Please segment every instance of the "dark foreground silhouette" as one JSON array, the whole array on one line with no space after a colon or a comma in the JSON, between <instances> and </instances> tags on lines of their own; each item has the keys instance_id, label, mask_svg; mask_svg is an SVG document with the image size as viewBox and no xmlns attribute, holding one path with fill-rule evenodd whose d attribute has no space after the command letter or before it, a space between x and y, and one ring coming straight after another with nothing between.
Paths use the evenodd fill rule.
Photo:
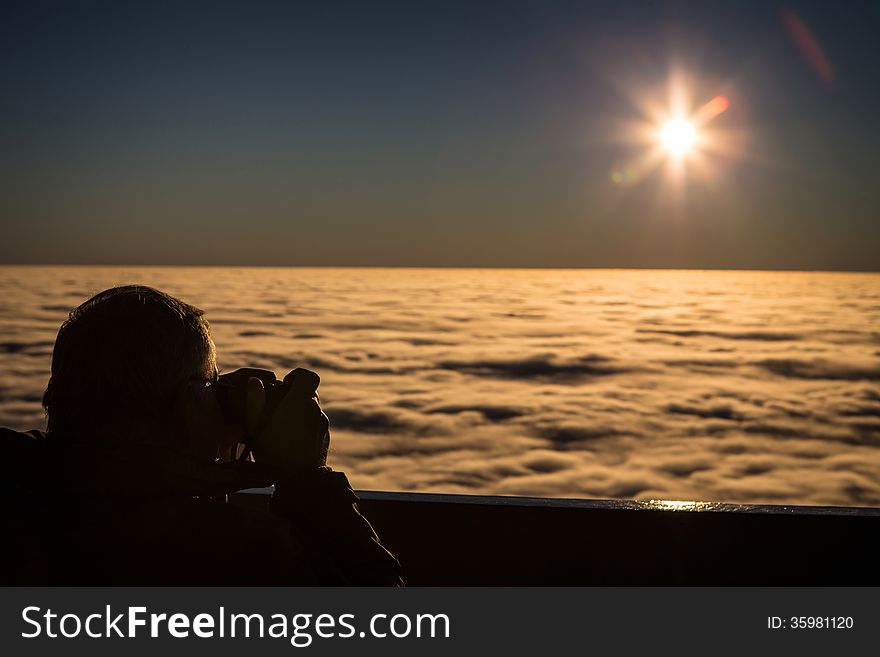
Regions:
<instances>
[{"instance_id":1,"label":"dark foreground silhouette","mask_svg":"<svg viewBox=\"0 0 880 657\"><path fill-rule=\"evenodd\" d=\"M59 332L53 353L52 374L44 398L48 419L48 432L0 430L2 511L6 529L2 557L2 583L33 585L401 585L400 567L357 508L357 498L344 475L326 466L329 430L315 393L317 375L309 390L297 390L298 370L273 386L246 370L220 378L207 323L199 310L161 292L139 285L103 291L73 311ZM239 505L226 501L230 492L272 485L276 488L268 503Z\"/></svg>"},{"instance_id":2,"label":"dark foreground silhouette","mask_svg":"<svg viewBox=\"0 0 880 657\"><path fill-rule=\"evenodd\" d=\"M3 515L6 534L4 541L3 578L5 584L120 585L279 585L397 585L400 571L396 560L382 547L367 520L357 512L356 498L342 472L319 471L279 484L266 509L240 508L225 502L224 494L248 488L267 486L276 480L256 463L203 464L170 450L154 449L146 452L34 432L20 433L0 428L0 443L3 447Z\"/></svg>"}]
</instances>

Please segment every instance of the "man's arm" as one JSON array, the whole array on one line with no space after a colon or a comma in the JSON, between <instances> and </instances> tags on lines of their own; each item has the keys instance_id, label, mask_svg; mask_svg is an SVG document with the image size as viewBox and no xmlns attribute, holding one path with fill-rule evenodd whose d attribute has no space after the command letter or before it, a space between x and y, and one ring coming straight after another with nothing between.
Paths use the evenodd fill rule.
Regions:
<instances>
[{"instance_id":1,"label":"man's arm","mask_svg":"<svg viewBox=\"0 0 880 657\"><path fill-rule=\"evenodd\" d=\"M330 439L329 422L318 401L316 391L320 379L315 373L297 369L286 376L287 393L268 418L262 418L266 400L261 380L253 377L248 380L247 400L249 433L254 437L254 454L257 461L265 463L275 470L276 491L270 504L272 512L290 521L293 538L301 545L317 584L402 586L400 565L394 556L384 548L372 527L356 508L358 499L343 473L332 471L326 464Z\"/></svg>"},{"instance_id":2,"label":"man's arm","mask_svg":"<svg viewBox=\"0 0 880 657\"><path fill-rule=\"evenodd\" d=\"M302 545L305 558L317 584L333 585L402 586L401 569L397 559L384 547L370 524L357 508L358 499L344 474L325 467L298 476L278 485L270 503L270 510L290 522L294 540Z\"/></svg>"}]
</instances>

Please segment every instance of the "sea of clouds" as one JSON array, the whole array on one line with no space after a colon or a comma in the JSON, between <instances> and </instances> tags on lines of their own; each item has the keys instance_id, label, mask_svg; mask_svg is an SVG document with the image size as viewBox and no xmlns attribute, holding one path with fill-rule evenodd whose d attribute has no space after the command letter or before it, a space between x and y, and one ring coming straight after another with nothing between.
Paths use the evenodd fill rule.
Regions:
<instances>
[{"instance_id":1,"label":"sea of clouds","mask_svg":"<svg viewBox=\"0 0 880 657\"><path fill-rule=\"evenodd\" d=\"M566 497L661 499L880 506L880 274L688 271L27 267L0 267L0 425L26 430L46 425L39 402L48 376L54 336L69 310L97 291L113 285L136 282L156 286L204 309L211 323L221 367L226 371L245 365L275 369L279 376L299 365L322 374L321 396L333 433L332 466L346 471L355 488Z\"/></svg>"}]
</instances>

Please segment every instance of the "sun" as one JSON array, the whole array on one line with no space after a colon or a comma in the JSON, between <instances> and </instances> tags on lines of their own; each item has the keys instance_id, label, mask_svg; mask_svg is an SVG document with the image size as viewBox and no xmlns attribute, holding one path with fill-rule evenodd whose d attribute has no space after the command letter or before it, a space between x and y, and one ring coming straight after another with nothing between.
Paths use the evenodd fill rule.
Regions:
<instances>
[{"instance_id":1,"label":"sun","mask_svg":"<svg viewBox=\"0 0 880 657\"><path fill-rule=\"evenodd\" d=\"M630 93L634 105L641 113L642 117L621 121L619 135L611 138L629 146L628 162L615 162L610 171L611 182L622 189L639 184L656 171L662 171L667 182L666 190L677 196L689 185L700 182L717 181L719 175L733 160L742 157L744 144L742 132L714 125L715 119L726 112L732 104L726 95L717 95L702 103L695 102L688 80L682 73L670 77L668 96L665 102L661 99L642 96L635 90Z\"/></svg>"},{"instance_id":2,"label":"sun","mask_svg":"<svg viewBox=\"0 0 880 657\"><path fill-rule=\"evenodd\" d=\"M673 119L665 124L660 133L660 140L665 149L674 155L684 155L693 148L696 142L696 129L692 123L683 119Z\"/></svg>"}]
</instances>

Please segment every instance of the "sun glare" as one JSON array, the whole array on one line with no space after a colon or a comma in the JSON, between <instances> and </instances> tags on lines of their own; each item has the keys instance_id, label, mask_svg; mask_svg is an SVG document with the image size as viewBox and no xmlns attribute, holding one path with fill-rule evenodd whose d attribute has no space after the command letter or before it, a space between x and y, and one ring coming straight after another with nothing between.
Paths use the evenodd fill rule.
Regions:
<instances>
[{"instance_id":1,"label":"sun glare","mask_svg":"<svg viewBox=\"0 0 880 657\"><path fill-rule=\"evenodd\" d=\"M676 119L667 123L661 131L660 138L663 145L670 153L677 155L683 155L693 148L696 141L696 130L692 123L682 119Z\"/></svg>"},{"instance_id":2,"label":"sun glare","mask_svg":"<svg viewBox=\"0 0 880 657\"><path fill-rule=\"evenodd\" d=\"M670 77L666 101L640 94L634 90L629 93L634 105L642 114L642 118L622 122L618 139L623 143L640 146L642 150L629 152L629 162L617 162L611 167L610 176L612 184L625 188L637 185L657 170L662 170L668 182L666 188L677 199L684 190L686 181L690 183L716 181L729 164L743 155L743 133L713 124L714 120L729 109L731 102L727 96L718 94L701 103L695 103L693 87L698 83L679 72Z\"/></svg>"}]
</instances>

